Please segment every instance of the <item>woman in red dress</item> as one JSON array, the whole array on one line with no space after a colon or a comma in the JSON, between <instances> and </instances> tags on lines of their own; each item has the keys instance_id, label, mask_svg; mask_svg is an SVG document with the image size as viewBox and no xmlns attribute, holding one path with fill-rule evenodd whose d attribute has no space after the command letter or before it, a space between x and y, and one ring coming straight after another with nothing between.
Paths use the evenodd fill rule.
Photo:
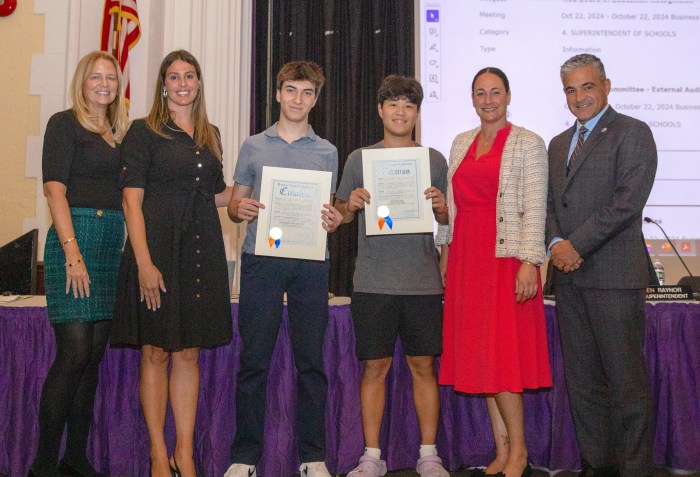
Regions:
<instances>
[{"instance_id":1,"label":"woman in red dress","mask_svg":"<svg viewBox=\"0 0 700 477\"><path fill-rule=\"evenodd\" d=\"M548 170L547 152L543 141L538 135L508 122L506 113L511 97L508 79L498 68L485 68L477 73L472 84L472 103L481 121L480 127L457 136L452 145L448 175L448 200L450 223L439 231L438 242L442 244L441 268L446 284L440 384L452 385L456 391L473 394L485 394L496 446L496 457L481 474L515 477L530 475L524 432L522 393L524 389L534 389L552 386L539 269L545 257L544 236Z\"/></svg>"}]
</instances>

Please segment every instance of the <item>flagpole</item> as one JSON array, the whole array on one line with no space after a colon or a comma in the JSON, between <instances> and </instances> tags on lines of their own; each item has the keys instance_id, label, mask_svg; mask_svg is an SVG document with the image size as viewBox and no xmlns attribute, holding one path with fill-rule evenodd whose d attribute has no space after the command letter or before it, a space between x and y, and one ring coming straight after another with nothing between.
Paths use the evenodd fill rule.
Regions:
<instances>
[{"instance_id":1,"label":"flagpole","mask_svg":"<svg viewBox=\"0 0 700 477\"><path fill-rule=\"evenodd\" d=\"M112 14L113 18L113 37L112 54L120 63L120 51L119 47L120 39L121 21L120 23L121 15L122 1L120 0L119 3L119 10Z\"/></svg>"}]
</instances>

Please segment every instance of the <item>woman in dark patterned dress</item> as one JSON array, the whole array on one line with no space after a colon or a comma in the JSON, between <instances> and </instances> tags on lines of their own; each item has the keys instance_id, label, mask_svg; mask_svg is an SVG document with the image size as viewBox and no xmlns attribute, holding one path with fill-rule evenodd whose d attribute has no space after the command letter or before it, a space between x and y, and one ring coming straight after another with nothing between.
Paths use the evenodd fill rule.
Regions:
<instances>
[{"instance_id":1,"label":"woman in dark patterned dress","mask_svg":"<svg viewBox=\"0 0 700 477\"><path fill-rule=\"evenodd\" d=\"M223 238L217 208L227 206L232 191L223 180L222 153L219 132L207 119L201 70L197 60L188 52L181 50L169 53L161 64L152 108L148 117L134 122L123 143L121 184L123 188L124 210L129 239L124 252L120 269L112 344L141 348L140 396L150 440L151 476L158 477L173 476L194 477L193 440L199 389L199 348L226 345L232 338L230 294ZM176 429L176 447L173 455L168 457L164 436L164 427L168 397L172 406Z\"/></svg>"},{"instance_id":2,"label":"woman in dark patterned dress","mask_svg":"<svg viewBox=\"0 0 700 477\"><path fill-rule=\"evenodd\" d=\"M42 167L44 188L53 223L47 234L44 262L48 315L55 332L57 353L43 386L39 412L39 444L37 454L29 472L29 476L99 476L86 456L87 439L92 421L99 366L108 340L114 306L117 273L124 239L124 225L118 180L120 168L119 144L128 127L119 66L112 56L103 52L93 52L81 59L74 74L70 89L72 108L55 114L48 122L44 139ZM58 463L60 443L67 425L66 449L63 459Z\"/></svg>"}]
</instances>

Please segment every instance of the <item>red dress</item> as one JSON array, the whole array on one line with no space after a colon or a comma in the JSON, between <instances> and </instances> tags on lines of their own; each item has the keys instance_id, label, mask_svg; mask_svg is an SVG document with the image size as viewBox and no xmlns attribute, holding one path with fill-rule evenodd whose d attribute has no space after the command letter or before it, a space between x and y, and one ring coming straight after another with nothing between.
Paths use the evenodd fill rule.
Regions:
<instances>
[{"instance_id":1,"label":"red dress","mask_svg":"<svg viewBox=\"0 0 700 477\"><path fill-rule=\"evenodd\" d=\"M496 230L496 200L502 151L511 128L507 126L498 133L491 150L476 160L476 138L452 179L456 212L452 241L449 250L443 326L443 350L439 380L440 384L453 385L456 391L471 393L521 392L525 389L533 389L552 386L541 283L536 297L521 304L515 302L515 281L521 262L516 258L495 258Z\"/></svg>"}]
</instances>

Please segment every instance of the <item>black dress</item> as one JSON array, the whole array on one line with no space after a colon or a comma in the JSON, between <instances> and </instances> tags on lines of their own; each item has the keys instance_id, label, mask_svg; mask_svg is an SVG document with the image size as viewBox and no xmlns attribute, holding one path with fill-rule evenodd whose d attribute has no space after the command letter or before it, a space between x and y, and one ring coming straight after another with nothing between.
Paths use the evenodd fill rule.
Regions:
<instances>
[{"instance_id":1,"label":"black dress","mask_svg":"<svg viewBox=\"0 0 700 477\"><path fill-rule=\"evenodd\" d=\"M171 138L161 137L148 128L144 119L133 122L122 144L122 168L120 182L121 187L144 188L143 209L147 243L153 263L163 275L166 292L161 294L161 308L155 311L147 309L145 303L141 301L137 266L131 243L127 240L119 272L116 305L111 340L112 345L140 346L148 344L169 350L197 347L212 347L228 343L232 337L230 293L222 231L213 195L225 189L222 164L208 149L199 149L192 138L171 122L166 132Z\"/></svg>"}]
</instances>

